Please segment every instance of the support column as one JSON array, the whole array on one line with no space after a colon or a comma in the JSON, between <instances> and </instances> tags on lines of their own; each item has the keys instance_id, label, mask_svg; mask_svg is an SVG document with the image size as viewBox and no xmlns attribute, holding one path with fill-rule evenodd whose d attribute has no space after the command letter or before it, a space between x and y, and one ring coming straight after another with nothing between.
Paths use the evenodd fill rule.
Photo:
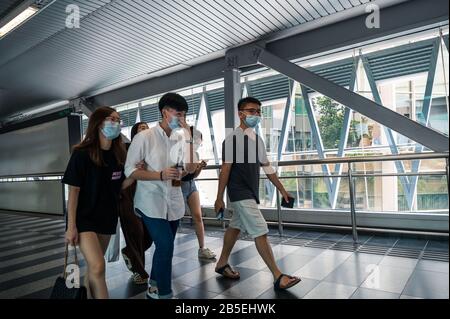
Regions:
<instances>
[{"instance_id":1,"label":"support column","mask_svg":"<svg viewBox=\"0 0 450 319\"><path fill-rule=\"evenodd\" d=\"M226 132L235 128L237 124L237 117L238 119L237 110L237 105L240 99L241 93L240 73L241 75L240 69L232 67L225 71L224 81L225 89L224 88L225 96L225 124Z\"/></svg>"},{"instance_id":2,"label":"support column","mask_svg":"<svg viewBox=\"0 0 450 319\"><path fill-rule=\"evenodd\" d=\"M92 114L97 108L97 106L91 101L84 98L79 98L77 99L71 100L70 103L71 107L73 108L75 112L81 112L89 118ZM131 143L131 141L123 134L121 134L124 143ZM79 124L82 125L82 122ZM80 120L81 122L81 117Z\"/></svg>"},{"instance_id":3,"label":"support column","mask_svg":"<svg viewBox=\"0 0 450 319\"><path fill-rule=\"evenodd\" d=\"M79 98L70 101L70 105L74 110L76 112L81 112L88 117L90 117L93 112L94 112L96 108L94 104L87 101L87 100L83 98Z\"/></svg>"}]
</instances>

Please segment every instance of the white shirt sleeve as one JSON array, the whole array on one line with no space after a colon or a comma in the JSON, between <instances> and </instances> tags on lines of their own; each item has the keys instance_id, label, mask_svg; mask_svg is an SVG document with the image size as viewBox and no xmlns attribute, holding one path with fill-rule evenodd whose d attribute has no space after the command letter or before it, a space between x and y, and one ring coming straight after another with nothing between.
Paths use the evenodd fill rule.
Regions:
<instances>
[{"instance_id":1,"label":"white shirt sleeve","mask_svg":"<svg viewBox=\"0 0 450 319\"><path fill-rule=\"evenodd\" d=\"M133 173L136 169L137 171L136 164L144 160L145 160L145 154L147 135L145 134L137 134L134 138L129 148L125 165L125 173L126 177L130 177Z\"/></svg>"}]
</instances>

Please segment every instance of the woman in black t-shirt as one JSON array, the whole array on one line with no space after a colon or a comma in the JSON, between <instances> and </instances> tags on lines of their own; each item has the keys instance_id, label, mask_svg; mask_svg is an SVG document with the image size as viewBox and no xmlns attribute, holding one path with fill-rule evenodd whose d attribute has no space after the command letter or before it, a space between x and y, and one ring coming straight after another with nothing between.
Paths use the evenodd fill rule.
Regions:
<instances>
[{"instance_id":1,"label":"woman in black t-shirt","mask_svg":"<svg viewBox=\"0 0 450 319\"><path fill-rule=\"evenodd\" d=\"M115 234L118 220L118 203L120 190L129 186L134 180L125 178L124 171L124 165L126 157L126 150L120 134L121 133L120 116L113 108L103 107L96 110L90 117L86 135L82 142L75 146L62 182L69 185L68 209L66 239L69 244L74 245L78 244L87 264L86 283L93 298L98 299L108 298L108 292L105 279L105 261L104 256L112 234Z\"/></svg>"}]
</instances>

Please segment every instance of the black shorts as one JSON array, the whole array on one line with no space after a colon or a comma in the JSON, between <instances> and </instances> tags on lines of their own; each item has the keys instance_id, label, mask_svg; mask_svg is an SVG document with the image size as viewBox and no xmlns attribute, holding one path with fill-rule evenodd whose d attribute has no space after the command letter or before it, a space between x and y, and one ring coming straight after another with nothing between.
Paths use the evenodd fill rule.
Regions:
<instances>
[{"instance_id":1,"label":"black shorts","mask_svg":"<svg viewBox=\"0 0 450 319\"><path fill-rule=\"evenodd\" d=\"M87 217L82 216L78 217L76 222L77 228L78 233L87 232L94 232L98 234L109 235L117 234L116 232L118 221L118 214L111 214L108 216L97 216L95 215Z\"/></svg>"}]
</instances>

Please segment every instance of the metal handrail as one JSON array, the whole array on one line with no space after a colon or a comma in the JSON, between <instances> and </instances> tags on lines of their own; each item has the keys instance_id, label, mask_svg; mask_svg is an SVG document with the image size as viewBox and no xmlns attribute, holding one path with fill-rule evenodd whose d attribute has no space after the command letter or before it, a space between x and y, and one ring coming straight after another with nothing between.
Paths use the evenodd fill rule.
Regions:
<instances>
[{"instance_id":1,"label":"metal handrail","mask_svg":"<svg viewBox=\"0 0 450 319\"><path fill-rule=\"evenodd\" d=\"M356 245L358 241L357 225L356 212L355 196L354 183L354 178L359 177L380 176L378 177L397 176L427 176L446 175L449 188L449 153L437 153L431 152L429 153L392 155L372 156L365 157L361 156L355 157L318 159L311 159L297 160L278 162L277 167L294 166L316 165L339 164L348 164L347 174L331 175L333 174L319 174L287 176L280 177L280 179L307 178L348 178L350 201L350 207L352 230L353 240ZM359 163L395 161L412 160L429 160L432 159L446 159L446 172L440 172L394 173L372 173L366 174L354 173L350 164ZM276 190L276 198L279 233L281 237L283 234L283 223L281 211L280 194ZM34 174L25 176L0 176L0 179L41 177L60 176L64 173L48 173L38 175ZM221 168L221 165L209 165L203 170L217 170ZM207 178L203 179L199 178L198 181L217 181L219 178ZM262 177L262 179L267 179L267 177Z\"/></svg>"},{"instance_id":2,"label":"metal handrail","mask_svg":"<svg viewBox=\"0 0 450 319\"><path fill-rule=\"evenodd\" d=\"M286 151L282 152L283 157L284 156L295 155L299 153L302 155L311 155L309 154L315 155L317 151L315 150L303 150L299 152L290 151ZM369 147L371 148L365 148L364 151L390 150L390 146L388 145L377 145L375 146L373 145ZM397 144L397 148L401 149L413 148L411 149L415 148L416 143L413 142L409 143ZM354 147L348 147L344 148L344 152L347 153L357 152L361 152L361 148L360 146L356 146ZM324 150L324 153L336 153L338 152L338 148L334 148L332 149L328 149Z\"/></svg>"},{"instance_id":3,"label":"metal handrail","mask_svg":"<svg viewBox=\"0 0 450 319\"><path fill-rule=\"evenodd\" d=\"M64 172L56 172L54 173L37 173L26 175L8 175L0 176L0 179L19 178L25 178L44 177L54 177L63 176L64 174Z\"/></svg>"},{"instance_id":4,"label":"metal handrail","mask_svg":"<svg viewBox=\"0 0 450 319\"><path fill-rule=\"evenodd\" d=\"M449 173L449 153L434 153L413 154L389 155L362 157L333 158L323 159L310 159L278 162L277 167L294 166L316 165L337 164L348 164L347 174L334 175L328 174L317 175L319 174L288 176L280 177L280 179L305 178L331 177L332 178L347 178L349 187L350 204L351 224L353 240L354 244L358 244L358 238L356 212L354 177L361 177L378 176L382 177L393 176L417 176L446 175L447 179L448 189L450 180ZM432 172L426 173L422 172L412 173L387 173L355 174L352 169L352 164L356 163L379 162L393 161L412 160L428 160L431 159L446 159L446 172ZM283 223L281 211L280 194L276 189L276 198L279 235L283 237ZM220 169L221 165L212 165L205 168L207 170L215 170ZM212 178L208 179L196 179L199 181L210 180L214 181L218 178ZM263 177L260 179L268 179Z\"/></svg>"},{"instance_id":5,"label":"metal handrail","mask_svg":"<svg viewBox=\"0 0 450 319\"><path fill-rule=\"evenodd\" d=\"M353 177L388 177L411 176L439 176L446 175L446 171L437 171L433 172L429 172L407 173L378 173L358 174L352 173ZM329 174L313 174L309 175L301 175L283 176L279 176L279 179L291 179L304 178L308 179L313 178L347 178L349 174L339 174L335 175ZM196 178L195 181L217 181L219 178ZM264 180L269 179L266 177L259 177Z\"/></svg>"},{"instance_id":6,"label":"metal handrail","mask_svg":"<svg viewBox=\"0 0 450 319\"><path fill-rule=\"evenodd\" d=\"M439 153L429 152L431 153L411 154L371 156L365 157L361 156L355 157L339 157L323 159L307 159L288 161L281 161L277 163L278 167L301 165L313 165L336 164L367 162L392 161L405 160L416 160L439 159L449 159L449 153ZM56 172L54 173L45 173L25 175L8 175L0 176L0 179L17 178L47 177L58 176L62 176L65 172ZM221 165L209 165L203 169L206 170L216 170L221 168ZM345 177L348 175L333 175L325 176L322 177ZM306 176L298 176L302 178Z\"/></svg>"},{"instance_id":7,"label":"metal handrail","mask_svg":"<svg viewBox=\"0 0 450 319\"><path fill-rule=\"evenodd\" d=\"M323 159L307 159L287 161L278 162L277 165L278 167L301 165L315 165L336 164L353 163L389 161L417 160L440 159L449 159L449 153L439 153L429 152L431 153L412 154L390 155L375 156L371 156L345 157L339 157ZM222 165L209 165L204 169L220 169Z\"/></svg>"},{"instance_id":8,"label":"metal handrail","mask_svg":"<svg viewBox=\"0 0 450 319\"><path fill-rule=\"evenodd\" d=\"M358 173L352 175L355 177L387 177L410 176L441 176L446 174L446 171L435 171L431 172L405 173L375 173L360 174ZM308 175L279 176L279 179L284 179L307 178L344 178L348 177L348 174L312 174ZM0 177L0 180L3 180L15 178L24 178L47 177L63 177L63 172L58 174L29 175L19 175L4 177ZM196 178L196 181L217 181L219 178ZM262 177L259 179L269 179L266 177ZM212 169L207 167L204 169Z\"/></svg>"}]
</instances>

